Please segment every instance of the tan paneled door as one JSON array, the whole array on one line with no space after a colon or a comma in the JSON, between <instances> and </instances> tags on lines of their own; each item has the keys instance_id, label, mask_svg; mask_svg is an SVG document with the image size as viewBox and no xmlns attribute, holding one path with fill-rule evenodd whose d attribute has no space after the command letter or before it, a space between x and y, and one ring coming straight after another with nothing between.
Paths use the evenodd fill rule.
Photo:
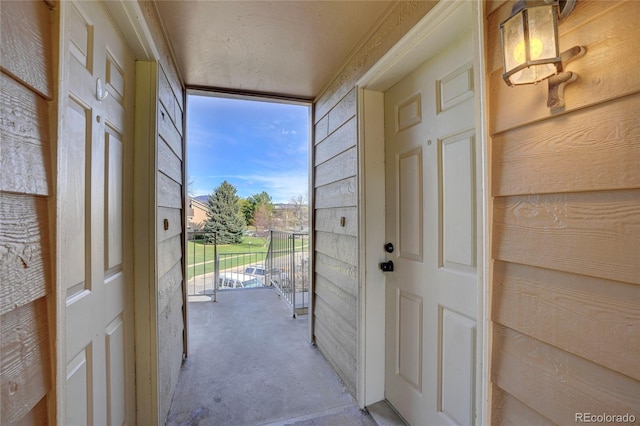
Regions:
<instances>
[{"instance_id":1,"label":"tan paneled door","mask_svg":"<svg viewBox=\"0 0 640 426\"><path fill-rule=\"evenodd\" d=\"M66 310L61 315L66 325L65 345L66 349L66 382L64 398L66 402L66 425L133 423L135 416L133 332L131 273L131 176L133 121L134 62L132 54L100 2L61 3L64 33L62 49L64 62L63 66L61 106L62 114L58 160L59 276L66 291Z\"/></svg>"},{"instance_id":2,"label":"tan paneled door","mask_svg":"<svg viewBox=\"0 0 640 426\"><path fill-rule=\"evenodd\" d=\"M476 327L477 293L474 99L471 32L468 31L385 93L386 229L387 240L395 246L387 258L394 263L394 272L386 272L386 319L385 396L405 419L413 425L474 424L476 361Z\"/></svg>"}]
</instances>

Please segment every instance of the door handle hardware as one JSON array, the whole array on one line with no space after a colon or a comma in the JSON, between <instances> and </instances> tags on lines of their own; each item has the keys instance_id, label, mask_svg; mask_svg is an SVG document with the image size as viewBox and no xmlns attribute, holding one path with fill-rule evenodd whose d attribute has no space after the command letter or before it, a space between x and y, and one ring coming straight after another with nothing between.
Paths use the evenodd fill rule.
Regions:
<instances>
[{"instance_id":1,"label":"door handle hardware","mask_svg":"<svg viewBox=\"0 0 640 426\"><path fill-rule=\"evenodd\" d=\"M389 242L384 245L384 248L387 253L393 253L394 249L394 248L393 244Z\"/></svg>"},{"instance_id":2,"label":"door handle hardware","mask_svg":"<svg viewBox=\"0 0 640 426\"><path fill-rule=\"evenodd\" d=\"M386 261L388 262L383 262L379 264L380 268L383 272L390 272L394 271L394 265L392 261Z\"/></svg>"},{"instance_id":3,"label":"door handle hardware","mask_svg":"<svg viewBox=\"0 0 640 426\"><path fill-rule=\"evenodd\" d=\"M98 78L96 82L96 97L99 102L101 102L106 99L109 94L109 93L105 87L104 89L100 78Z\"/></svg>"}]
</instances>

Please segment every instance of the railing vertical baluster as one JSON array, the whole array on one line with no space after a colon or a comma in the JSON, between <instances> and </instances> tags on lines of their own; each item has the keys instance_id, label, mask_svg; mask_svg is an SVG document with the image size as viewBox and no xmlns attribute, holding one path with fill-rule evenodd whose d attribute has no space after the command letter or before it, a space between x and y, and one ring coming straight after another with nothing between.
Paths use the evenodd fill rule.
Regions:
<instances>
[{"instance_id":1,"label":"railing vertical baluster","mask_svg":"<svg viewBox=\"0 0 640 426\"><path fill-rule=\"evenodd\" d=\"M196 275L197 277L196 268L196 245L195 234L192 234L193 238L192 243L193 241L193 265L192 269L193 273L193 293L195 293L196 281Z\"/></svg>"},{"instance_id":2,"label":"railing vertical baluster","mask_svg":"<svg viewBox=\"0 0 640 426\"><path fill-rule=\"evenodd\" d=\"M290 254L291 258L290 261L291 269L293 277L292 282L292 293L291 291L292 298L293 314L293 318L296 318L296 281L295 258L295 234L291 234L290 239L291 237L291 247Z\"/></svg>"},{"instance_id":3,"label":"railing vertical baluster","mask_svg":"<svg viewBox=\"0 0 640 426\"><path fill-rule=\"evenodd\" d=\"M270 237L268 253L268 260L264 263L268 263L269 283L270 284L274 281L272 276L273 274L273 231L270 231Z\"/></svg>"},{"instance_id":4,"label":"railing vertical baluster","mask_svg":"<svg viewBox=\"0 0 640 426\"><path fill-rule=\"evenodd\" d=\"M219 262L217 250L217 233L214 232L214 272L213 295L213 302L217 302L217 291L218 287L219 269Z\"/></svg>"}]
</instances>

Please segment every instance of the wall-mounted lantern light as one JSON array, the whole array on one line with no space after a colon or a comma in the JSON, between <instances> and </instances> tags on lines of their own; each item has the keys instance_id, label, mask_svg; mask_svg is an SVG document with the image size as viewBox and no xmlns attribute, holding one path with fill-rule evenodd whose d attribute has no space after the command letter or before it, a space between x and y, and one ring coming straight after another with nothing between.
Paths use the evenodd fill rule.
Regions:
<instances>
[{"instance_id":1,"label":"wall-mounted lantern light","mask_svg":"<svg viewBox=\"0 0 640 426\"><path fill-rule=\"evenodd\" d=\"M580 46L576 46L560 54L558 35L558 23L569 15L574 8L576 0L518 0L513 7L511 16L500 24L502 44L504 71L503 78L509 86L529 84L535 84L545 79L549 79L549 96L547 104L548 108L560 108L564 106L563 91L566 84L576 80L577 74L563 71L563 64L584 54L586 49Z\"/></svg>"}]
</instances>

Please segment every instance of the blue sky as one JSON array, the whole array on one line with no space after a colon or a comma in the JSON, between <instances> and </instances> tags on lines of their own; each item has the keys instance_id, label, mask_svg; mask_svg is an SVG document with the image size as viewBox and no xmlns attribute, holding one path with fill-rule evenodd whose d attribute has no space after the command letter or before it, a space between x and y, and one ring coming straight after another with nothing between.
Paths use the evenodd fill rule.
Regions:
<instances>
[{"instance_id":1,"label":"blue sky","mask_svg":"<svg viewBox=\"0 0 640 426\"><path fill-rule=\"evenodd\" d=\"M210 194L219 185L226 180L238 189L238 195L243 198L265 191L272 197L274 203L288 203L292 197L302 195L307 199L308 185L309 110L306 106L189 95L187 107L187 152L188 177L193 181L191 191L194 196Z\"/></svg>"}]
</instances>

